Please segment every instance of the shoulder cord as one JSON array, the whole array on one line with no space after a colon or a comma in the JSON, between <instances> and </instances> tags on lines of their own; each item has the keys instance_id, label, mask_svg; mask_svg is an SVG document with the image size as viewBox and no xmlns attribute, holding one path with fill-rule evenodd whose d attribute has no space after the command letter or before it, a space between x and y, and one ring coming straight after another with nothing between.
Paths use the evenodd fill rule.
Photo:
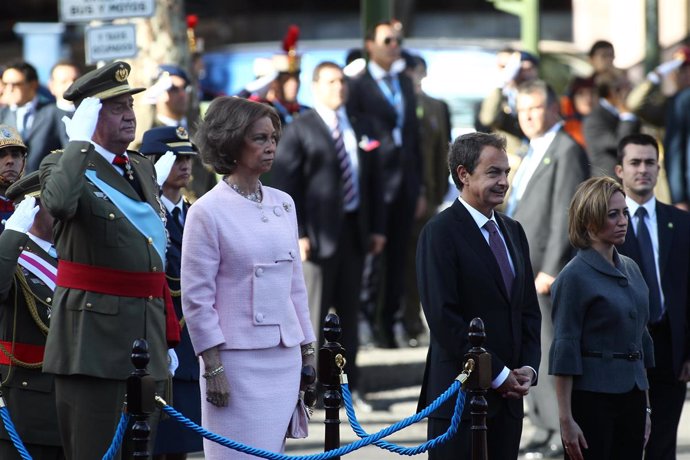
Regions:
<instances>
[{"instance_id":1,"label":"shoulder cord","mask_svg":"<svg viewBox=\"0 0 690 460\"><path fill-rule=\"evenodd\" d=\"M18 264L16 271L17 279L18 279L27 304L27 307L34 321L43 334L47 336L50 327L44 323L38 314L36 300L50 310L52 306L39 297L32 291L20 266Z\"/></svg>"},{"instance_id":2,"label":"shoulder cord","mask_svg":"<svg viewBox=\"0 0 690 460\"><path fill-rule=\"evenodd\" d=\"M42 367L43 361L35 363L29 363L19 360L0 343L0 350L11 362L13 364L20 367L30 369L38 369ZM16 329L18 301L18 291L16 283L18 277L15 277L14 282L14 309L12 333L12 342L14 345L16 338ZM0 384L3 385L9 380L11 373L12 366L9 366L10 370L7 376ZM23 278L23 273L21 273L21 269L18 265L17 270ZM33 304L33 309L37 317L35 302ZM25 295L28 304L31 303L28 296ZM42 325L43 324L39 317L38 319ZM26 279L22 280L26 283ZM31 307L29 307L29 308L31 312Z\"/></svg>"}]
</instances>

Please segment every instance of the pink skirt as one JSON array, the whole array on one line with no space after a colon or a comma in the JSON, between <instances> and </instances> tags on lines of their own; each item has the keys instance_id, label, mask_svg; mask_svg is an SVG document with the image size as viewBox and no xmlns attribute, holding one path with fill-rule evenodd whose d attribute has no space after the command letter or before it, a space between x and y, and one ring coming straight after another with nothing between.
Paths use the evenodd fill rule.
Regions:
<instances>
[{"instance_id":1,"label":"pink skirt","mask_svg":"<svg viewBox=\"0 0 690 460\"><path fill-rule=\"evenodd\" d=\"M200 378L202 421L202 426L208 430L229 439L253 447L279 453L284 451L287 427L297 402L299 387L302 358L299 346L288 348L280 345L271 349L248 350L221 350L220 355L230 387L229 406L219 408L206 401L206 379ZM208 440L204 439L204 453L207 460L234 459L257 459ZM201 363L201 373L205 372Z\"/></svg>"}]
</instances>

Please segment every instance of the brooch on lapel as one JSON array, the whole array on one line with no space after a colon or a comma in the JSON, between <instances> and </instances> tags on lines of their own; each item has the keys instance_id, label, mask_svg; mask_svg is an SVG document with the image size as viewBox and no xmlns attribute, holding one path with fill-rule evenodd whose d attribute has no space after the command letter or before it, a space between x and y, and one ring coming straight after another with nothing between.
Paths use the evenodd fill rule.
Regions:
<instances>
[{"instance_id":1,"label":"brooch on lapel","mask_svg":"<svg viewBox=\"0 0 690 460\"><path fill-rule=\"evenodd\" d=\"M283 209L287 212L290 212L291 210L291 204L290 204L287 202L283 202L282 205Z\"/></svg>"},{"instance_id":2,"label":"brooch on lapel","mask_svg":"<svg viewBox=\"0 0 690 460\"><path fill-rule=\"evenodd\" d=\"M369 152L379 147L381 143L377 140L373 139L369 139L368 136L362 136L362 137L358 145L360 149L361 149L366 152Z\"/></svg>"}]
</instances>

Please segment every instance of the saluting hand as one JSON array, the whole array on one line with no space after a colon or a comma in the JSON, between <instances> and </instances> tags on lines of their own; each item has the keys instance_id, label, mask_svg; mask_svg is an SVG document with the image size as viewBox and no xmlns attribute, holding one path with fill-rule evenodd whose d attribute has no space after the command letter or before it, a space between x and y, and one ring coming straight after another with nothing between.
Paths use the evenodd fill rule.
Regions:
<instances>
[{"instance_id":1,"label":"saluting hand","mask_svg":"<svg viewBox=\"0 0 690 460\"><path fill-rule=\"evenodd\" d=\"M5 221L5 230L13 230L22 233L26 233L32 226L36 215L39 211L39 206L36 205L36 198L32 197L25 197L15 209L14 213Z\"/></svg>"},{"instance_id":2,"label":"saluting hand","mask_svg":"<svg viewBox=\"0 0 690 460\"><path fill-rule=\"evenodd\" d=\"M176 160L176 155L171 151L167 151L155 164L156 176L159 187L162 187L169 175Z\"/></svg>"},{"instance_id":3,"label":"saluting hand","mask_svg":"<svg viewBox=\"0 0 690 460\"><path fill-rule=\"evenodd\" d=\"M65 125L67 134L70 141L90 141L95 131L98 120L100 110L102 106L100 99L91 97L86 97L79 105L75 111L71 119L65 115L61 120Z\"/></svg>"}]
</instances>

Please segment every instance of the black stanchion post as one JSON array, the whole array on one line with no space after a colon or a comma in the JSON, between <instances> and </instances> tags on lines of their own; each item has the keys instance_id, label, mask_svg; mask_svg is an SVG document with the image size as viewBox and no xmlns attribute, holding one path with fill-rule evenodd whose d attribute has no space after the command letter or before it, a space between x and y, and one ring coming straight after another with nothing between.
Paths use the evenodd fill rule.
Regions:
<instances>
[{"instance_id":1,"label":"black stanchion post","mask_svg":"<svg viewBox=\"0 0 690 460\"><path fill-rule=\"evenodd\" d=\"M486 419L488 410L488 406L485 396L491 384L491 356L482 346L486 338L483 320L475 317L470 323L468 337L472 347L465 356L466 363L471 361L472 371L465 384L470 396L470 403L472 442L472 460L488 460Z\"/></svg>"},{"instance_id":2,"label":"black stanchion post","mask_svg":"<svg viewBox=\"0 0 690 460\"><path fill-rule=\"evenodd\" d=\"M133 345L131 359L135 369L127 379L127 410L134 422L131 433L134 449L133 458L149 458L148 443L150 435L150 428L147 417L155 411L155 381L147 372L146 368L150 358L147 341L143 339L136 339Z\"/></svg>"},{"instance_id":3,"label":"black stanchion post","mask_svg":"<svg viewBox=\"0 0 690 460\"><path fill-rule=\"evenodd\" d=\"M318 376L324 390L325 430L324 451L340 448L339 424L340 426L339 411L342 401L340 382L341 371L344 366L343 347L337 342L341 335L339 316L331 313L326 316L323 328L325 343L319 350L318 369ZM332 458L339 460L340 456Z\"/></svg>"}]
</instances>

